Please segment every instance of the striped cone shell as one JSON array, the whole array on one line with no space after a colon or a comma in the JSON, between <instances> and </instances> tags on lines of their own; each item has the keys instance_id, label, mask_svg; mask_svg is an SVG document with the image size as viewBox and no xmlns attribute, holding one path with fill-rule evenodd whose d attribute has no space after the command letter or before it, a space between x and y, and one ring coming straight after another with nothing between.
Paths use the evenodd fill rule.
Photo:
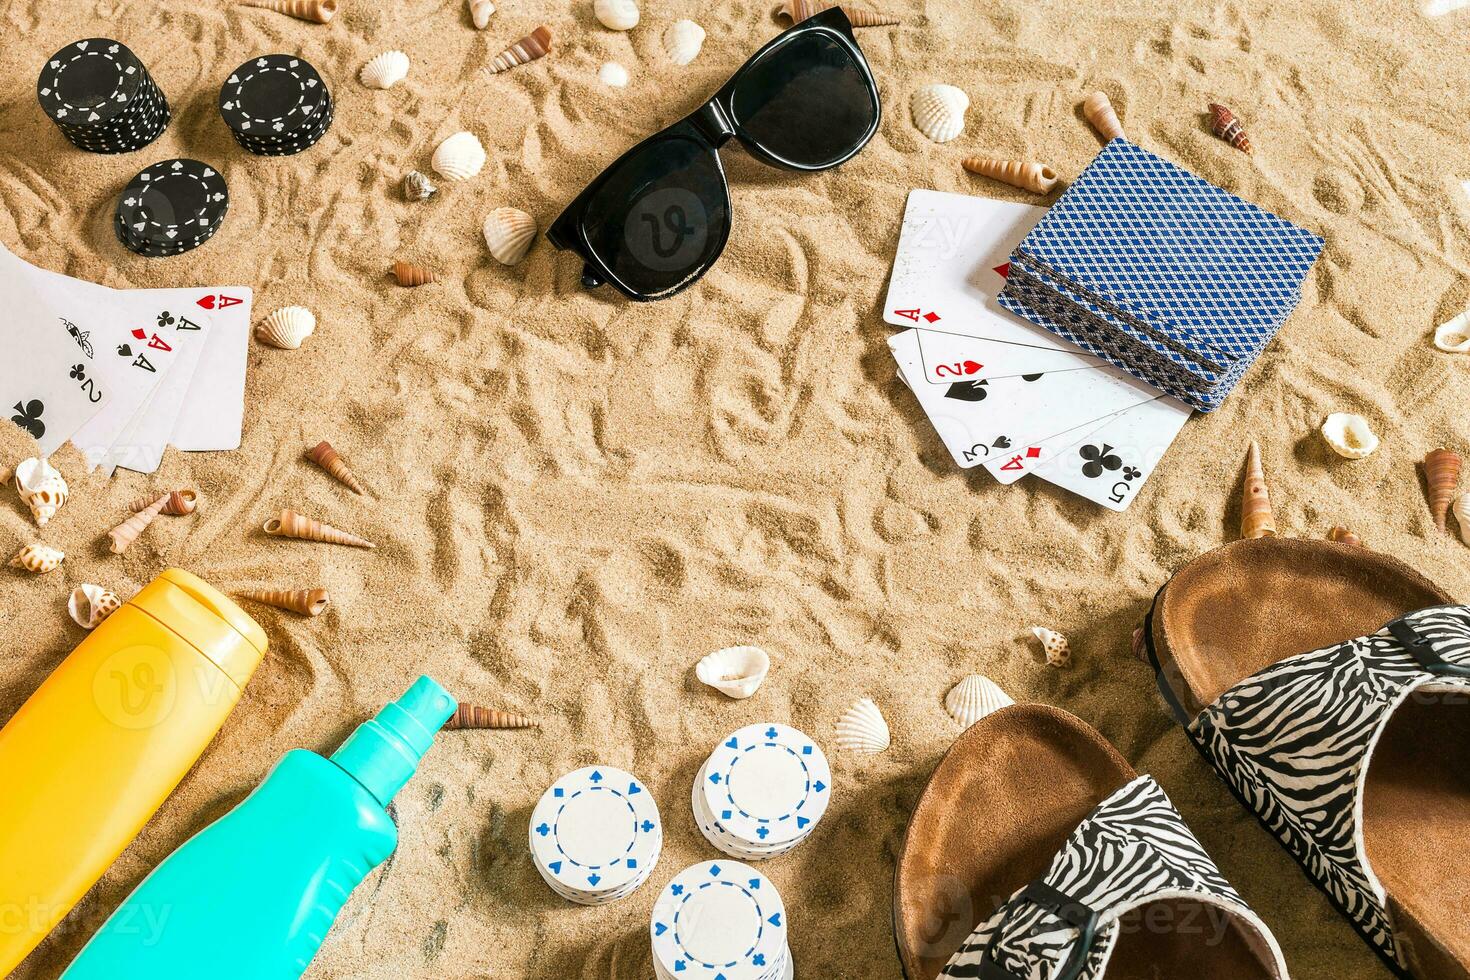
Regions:
<instances>
[{"instance_id":1,"label":"striped cone shell","mask_svg":"<svg viewBox=\"0 0 1470 980\"><path fill-rule=\"evenodd\" d=\"M492 60L488 70L492 73L499 73L519 65L544 57L552 48L552 34L548 27L542 25L503 51Z\"/></svg>"},{"instance_id":2,"label":"striped cone shell","mask_svg":"<svg viewBox=\"0 0 1470 980\"><path fill-rule=\"evenodd\" d=\"M185 516L192 513L197 508L197 493L191 489L183 489L170 492L163 508L160 513L166 516ZM146 509L157 499L156 495L150 494L135 499L128 505L127 509L135 513Z\"/></svg>"},{"instance_id":3,"label":"striped cone shell","mask_svg":"<svg viewBox=\"0 0 1470 980\"><path fill-rule=\"evenodd\" d=\"M109 532L110 550L113 554L122 554L153 521L170 501L170 494L163 494L146 508L133 514L125 521Z\"/></svg>"},{"instance_id":4,"label":"striped cone shell","mask_svg":"<svg viewBox=\"0 0 1470 980\"><path fill-rule=\"evenodd\" d=\"M1444 532L1447 528L1447 515L1458 485L1462 464L1462 460L1459 454L1447 449L1440 448L1432 451L1425 458L1423 463L1427 498L1437 528Z\"/></svg>"},{"instance_id":5,"label":"striped cone shell","mask_svg":"<svg viewBox=\"0 0 1470 980\"><path fill-rule=\"evenodd\" d=\"M330 601L329 593L324 589L298 590L281 590L257 589L236 592L239 597L314 617L324 611Z\"/></svg>"},{"instance_id":6,"label":"striped cone shell","mask_svg":"<svg viewBox=\"0 0 1470 980\"><path fill-rule=\"evenodd\" d=\"M394 263L390 270L400 286L409 287L414 287L437 282L437 274L429 269L406 261L399 260Z\"/></svg>"},{"instance_id":7,"label":"striped cone shell","mask_svg":"<svg viewBox=\"0 0 1470 980\"><path fill-rule=\"evenodd\" d=\"M1043 164L975 157L963 159L962 166L966 171L1000 181L1037 194L1046 194L1057 184L1058 176L1054 171Z\"/></svg>"},{"instance_id":8,"label":"striped cone shell","mask_svg":"<svg viewBox=\"0 0 1470 980\"><path fill-rule=\"evenodd\" d=\"M539 722L521 715L485 708L461 702L456 711L443 726L446 730L453 729L523 729L539 727Z\"/></svg>"},{"instance_id":9,"label":"striped cone shell","mask_svg":"<svg viewBox=\"0 0 1470 980\"><path fill-rule=\"evenodd\" d=\"M1274 536L1277 532L1272 508L1261 462L1258 444L1253 440L1249 447L1243 488L1241 518L1241 537L1247 539Z\"/></svg>"},{"instance_id":10,"label":"striped cone shell","mask_svg":"<svg viewBox=\"0 0 1470 980\"><path fill-rule=\"evenodd\" d=\"M1330 529L1326 536L1328 540L1348 545L1361 546L1362 544L1361 538L1345 526L1337 525Z\"/></svg>"},{"instance_id":11,"label":"striped cone shell","mask_svg":"<svg viewBox=\"0 0 1470 980\"><path fill-rule=\"evenodd\" d=\"M242 5L270 10L315 23L326 24L334 17L337 10L337 0L244 0Z\"/></svg>"},{"instance_id":12,"label":"striped cone shell","mask_svg":"<svg viewBox=\"0 0 1470 980\"><path fill-rule=\"evenodd\" d=\"M290 509L283 509L277 517L266 522L263 526L265 533L272 536L279 536L319 542L374 549L376 545L360 537L340 530L316 520L305 517Z\"/></svg>"},{"instance_id":13,"label":"striped cone shell","mask_svg":"<svg viewBox=\"0 0 1470 980\"><path fill-rule=\"evenodd\" d=\"M309 458L324 469L332 476L357 494L362 495L365 489L328 441L324 440L308 451Z\"/></svg>"},{"instance_id":14,"label":"striped cone shell","mask_svg":"<svg viewBox=\"0 0 1470 980\"><path fill-rule=\"evenodd\" d=\"M1104 139L1109 142L1114 139L1124 137L1124 131L1106 93L1097 90L1086 97L1082 107L1085 118Z\"/></svg>"},{"instance_id":15,"label":"striped cone shell","mask_svg":"<svg viewBox=\"0 0 1470 980\"><path fill-rule=\"evenodd\" d=\"M1212 103L1208 106L1212 116L1212 130L1215 136L1227 142L1235 148L1248 154L1252 153L1252 145L1239 121L1229 109L1217 103Z\"/></svg>"},{"instance_id":16,"label":"striped cone shell","mask_svg":"<svg viewBox=\"0 0 1470 980\"><path fill-rule=\"evenodd\" d=\"M839 6L847 16L853 27L858 28L895 25L901 23L897 17L877 11L868 10L847 4L838 4L824 3L819 0L788 0L775 9L777 19L790 21L793 25L804 21L814 15L834 6Z\"/></svg>"}]
</instances>

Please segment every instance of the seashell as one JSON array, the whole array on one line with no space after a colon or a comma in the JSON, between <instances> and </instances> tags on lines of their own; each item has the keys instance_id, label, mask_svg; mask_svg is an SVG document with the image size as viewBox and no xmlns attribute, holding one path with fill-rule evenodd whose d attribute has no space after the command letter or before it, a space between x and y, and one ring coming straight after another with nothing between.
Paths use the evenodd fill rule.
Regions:
<instances>
[{"instance_id":1,"label":"seashell","mask_svg":"<svg viewBox=\"0 0 1470 980\"><path fill-rule=\"evenodd\" d=\"M124 522L108 532L110 543L110 551L114 554L122 554L153 521L169 502L171 494L163 494L146 508L133 514Z\"/></svg>"},{"instance_id":2,"label":"seashell","mask_svg":"<svg viewBox=\"0 0 1470 980\"><path fill-rule=\"evenodd\" d=\"M493 59L488 69L492 73L499 73L543 57L551 50L553 38L548 26L542 25L503 51Z\"/></svg>"},{"instance_id":3,"label":"seashell","mask_svg":"<svg viewBox=\"0 0 1470 980\"><path fill-rule=\"evenodd\" d=\"M451 181L460 181L479 175L486 162L486 153L479 139L471 132L461 131L451 135L439 144L432 157L431 166L442 177Z\"/></svg>"},{"instance_id":4,"label":"seashell","mask_svg":"<svg viewBox=\"0 0 1470 980\"><path fill-rule=\"evenodd\" d=\"M63 552L40 543L34 543L26 546L12 558L9 564L35 574L45 574L59 567L65 556Z\"/></svg>"},{"instance_id":5,"label":"seashell","mask_svg":"<svg viewBox=\"0 0 1470 980\"><path fill-rule=\"evenodd\" d=\"M332 19L337 10L337 0L241 0L244 6L270 10L315 23L326 24Z\"/></svg>"},{"instance_id":6,"label":"seashell","mask_svg":"<svg viewBox=\"0 0 1470 980\"><path fill-rule=\"evenodd\" d=\"M1033 634L1041 643L1048 664L1054 667L1062 668L1068 666L1071 660L1071 653L1069 643L1062 634L1044 627L1034 626L1030 628Z\"/></svg>"},{"instance_id":7,"label":"seashell","mask_svg":"<svg viewBox=\"0 0 1470 980\"><path fill-rule=\"evenodd\" d=\"M1462 540L1470 545L1470 493L1464 493L1457 496L1452 506L1453 512L1457 522Z\"/></svg>"},{"instance_id":8,"label":"seashell","mask_svg":"<svg viewBox=\"0 0 1470 980\"><path fill-rule=\"evenodd\" d=\"M496 8L492 0L468 0L468 6L472 22L475 28L481 30L486 28L491 17L495 12Z\"/></svg>"},{"instance_id":9,"label":"seashell","mask_svg":"<svg viewBox=\"0 0 1470 980\"><path fill-rule=\"evenodd\" d=\"M1377 449L1380 439L1371 429L1367 420L1361 416L1348 413L1333 413L1328 415L1321 429L1322 435L1329 445L1338 455L1348 459L1363 459Z\"/></svg>"},{"instance_id":10,"label":"seashell","mask_svg":"<svg viewBox=\"0 0 1470 980\"><path fill-rule=\"evenodd\" d=\"M615 88L622 88L628 85L630 78L627 69L617 62L604 63L599 71L599 80L607 86Z\"/></svg>"},{"instance_id":11,"label":"seashell","mask_svg":"<svg viewBox=\"0 0 1470 980\"><path fill-rule=\"evenodd\" d=\"M278 517L268 521L262 526L265 533L269 535L373 549L377 546L362 538L318 521L304 516L290 509L283 509Z\"/></svg>"},{"instance_id":12,"label":"seashell","mask_svg":"<svg viewBox=\"0 0 1470 980\"><path fill-rule=\"evenodd\" d=\"M1235 148L1247 154L1252 153L1252 145L1239 121L1229 109L1217 103L1210 103L1209 108L1212 118L1212 130L1215 136L1229 143Z\"/></svg>"},{"instance_id":13,"label":"seashell","mask_svg":"<svg viewBox=\"0 0 1470 980\"><path fill-rule=\"evenodd\" d=\"M1140 626L1133 631L1130 641L1130 649L1133 656L1144 663L1151 663L1148 654L1144 628Z\"/></svg>"},{"instance_id":14,"label":"seashell","mask_svg":"<svg viewBox=\"0 0 1470 980\"><path fill-rule=\"evenodd\" d=\"M404 177L402 183L402 192L405 199L409 201L419 201L426 200L434 194L437 190L436 186L422 173L412 169Z\"/></svg>"},{"instance_id":15,"label":"seashell","mask_svg":"<svg viewBox=\"0 0 1470 980\"><path fill-rule=\"evenodd\" d=\"M390 88L406 77L410 67L410 59L404 52L397 50L390 50L376 56L363 65L358 76L362 84L370 88L385 90Z\"/></svg>"},{"instance_id":16,"label":"seashell","mask_svg":"<svg viewBox=\"0 0 1470 980\"><path fill-rule=\"evenodd\" d=\"M20 497L30 510L38 526L44 527L69 498L69 488L61 473L51 465L47 459L33 457L22 461L15 467L14 478Z\"/></svg>"},{"instance_id":17,"label":"seashell","mask_svg":"<svg viewBox=\"0 0 1470 980\"><path fill-rule=\"evenodd\" d=\"M287 306L275 311L257 326L255 334L257 340L282 349L299 349L303 341L313 333L316 327L316 319L310 310L300 306Z\"/></svg>"},{"instance_id":18,"label":"seashell","mask_svg":"<svg viewBox=\"0 0 1470 980\"><path fill-rule=\"evenodd\" d=\"M634 0L593 0L593 11L596 18L604 27L616 31L627 31L637 25L640 19L640 11Z\"/></svg>"},{"instance_id":19,"label":"seashell","mask_svg":"<svg viewBox=\"0 0 1470 980\"><path fill-rule=\"evenodd\" d=\"M482 232L489 251L496 260L507 266L512 266L520 262L528 252L537 232L536 220L525 212L511 207L501 207L490 212L483 223Z\"/></svg>"},{"instance_id":20,"label":"seashell","mask_svg":"<svg viewBox=\"0 0 1470 980\"><path fill-rule=\"evenodd\" d=\"M1435 523L1439 530L1444 531L1447 527L1446 520L1448 509L1457 489L1462 463L1460 455L1450 450L1441 448L1427 454L1423 462L1426 486L1426 494Z\"/></svg>"},{"instance_id":21,"label":"seashell","mask_svg":"<svg viewBox=\"0 0 1470 980\"><path fill-rule=\"evenodd\" d=\"M1124 138L1124 131L1106 93L1096 90L1084 100L1082 107L1085 118L1102 137L1108 142L1116 138Z\"/></svg>"},{"instance_id":22,"label":"seashell","mask_svg":"<svg viewBox=\"0 0 1470 980\"><path fill-rule=\"evenodd\" d=\"M1015 703L1011 697L990 678L973 673L962 680L950 690L945 699L945 707L948 713L966 729L989 714Z\"/></svg>"},{"instance_id":23,"label":"seashell","mask_svg":"<svg viewBox=\"0 0 1470 980\"><path fill-rule=\"evenodd\" d=\"M1338 525L1330 529L1326 536L1328 540L1348 545L1357 546L1361 546L1362 542L1359 536L1344 526Z\"/></svg>"},{"instance_id":24,"label":"seashell","mask_svg":"<svg viewBox=\"0 0 1470 980\"><path fill-rule=\"evenodd\" d=\"M329 442L324 440L308 451L308 457L335 478L357 494L362 495L364 490L361 484Z\"/></svg>"},{"instance_id":25,"label":"seashell","mask_svg":"<svg viewBox=\"0 0 1470 980\"><path fill-rule=\"evenodd\" d=\"M688 19L682 19L671 23L662 36L662 43L669 60L674 64L679 66L688 65L699 55L706 36L705 30L697 23Z\"/></svg>"},{"instance_id":26,"label":"seashell","mask_svg":"<svg viewBox=\"0 0 1470 980\"><path fill-rule=\"evenodd\" d=\"M788 20L794 25L801 22L835 5L817 0L787 0L774 10L777 19ZM901 23L897 17L845 4L835 4L840 7L847 16L852 26L856 28L895 25Z\"/></svg>"},{"instance_id":27,"label":"seashell","mask_svg":"<svg viewBox=\"0 0 1470 980\"><path fill-rule=\"evenodd\" d=\"M931 84L915 90L911 97L910 106L913 123L923 134L936 143L948 142L960 135L964 128L964 117L969 105L969 98L960 88L946 84Z\"/></svg>"},{"instance_id":28,"label":"seashell","mask_svg":"<svg viewBox=\"0 0 1470 980\"><path fill-rule=\"evenodd\" d=\"M734 699L746 699L755 694L767 676L770 665L770 657L761 649L754 646L736 646L718 650L702 658L696 666L696 675L699 681Z\"/></svg>"},{"instance_id":29,"label":"seashell","mask_svg":"<svg viewBox=\"0 0 1470 980\"><path fill-rule=\"evenodd\" d=\"M480 729L526 729L539 727L539 723L531 718L508 712L485 708L461 702L456 711L442 727L447 730Z\"/></svg>"},{"instance_id":30,"label":"seashell","mask_svg":"<svg viewBox=\"0 0 1470 980\"><path fill-rule=\"evenodd\" d=\"M122 602L116 594L98 585L90 584L83 584L72 591L68 601L68 612L72 619L81 627L88 630L94 629L109 615L120 607Z\"/></svg>"},{"instance_id":31,"label":"seashell","mask_svg":"<svg viewBox=\"0 0 1470 980\"><path fill-rule=\"evenodd\" d=\"M197 493L191 489L174 490L168 494L168 499L160 513L166 516L183 516L193 513L197 505ZM128 510L135 513L147 509L158 498L156 493L134 499L128 506Z\"/></svg>"},{"instance_id":32,"label":"seashell","mask_svg":"<svg viewBox=\"0 0 1470 980\"><path fill-rule=\"evenodd\" d=\"M1443 352L1462 353L1470 352L1470 311L1466 311L1436 328L1433 345Z\"/></svg>"},{"instance_id":33,"label":"seashell","mask_svg":"<svg viewBox=\"0 0 1470 980\"><path fill-rule=\"evenodd\" d=\"M991 178L1039 194L1046 194L1057 184L1058 176L1052 169L1042 164L977 157L970 157L962 161L963 168L972 173Z\"/></svg>"},{"instance_id":34,"label":"seashell","mask_svg":"<svg viewBox=\"0 0 1470 980\"><path fill-rule=\"evenodd\" d=\"M400 286L409 287L414 287L437 282L437 274L428 268L401 260L397 260L389 270Z\"/></svg>"},{"instance_id":35,"label":"seashell","mask_svg":"<svg viewBox=\"0 0 1470 980\"><path fill-rule=\"evenodd\" d=\"M242 598L266 604L312 617L318 616L328 605L330 601L329 593L324 589L298 590L278 590L259 589L239 591L235 594Z\"/></svg>"},{"instance_id":36,"label":"seashell","mask_svg":"<svg viewBox=\"0 0 1470 980\"><path fill-rule=\"evenodd\" d=\"M842 749L847 749L867 754L878 754L887 749L891 743L889 728L876 704L869 697L858 700L846 711L836 726L837 746Z\"/></svg>"},{"instance_id":37,"label":"seashell","mask_svg":"<svg viewBox=\"0 0 1470 980\"><path fill-rule=\"evenodd\" d=\"M1276 535L1276 528L1272 509L1261 463L1258 444L1253 439L1248 450L1242 497L1241 520L1241 537L1251 539Z\"/></svg>"}]
</instances>

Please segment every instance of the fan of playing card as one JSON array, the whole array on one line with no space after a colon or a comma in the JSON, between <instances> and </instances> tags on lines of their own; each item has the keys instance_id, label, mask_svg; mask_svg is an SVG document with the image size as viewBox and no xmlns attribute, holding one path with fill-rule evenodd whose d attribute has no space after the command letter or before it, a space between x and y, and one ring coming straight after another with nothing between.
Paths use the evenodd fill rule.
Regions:
<instances>
[{"instance_id":1,"label":"fan of playing card","mask_svg":"<svg viewBox=\"0 0 1470 980\"><path fill-rule=\"evenodd\" d=\"M0 294L6 298L8 316L0 324L0 405L9 419L37 440L40 455L49 455L70 439L83 454L89 467L111 475L118 466L142 472L155 472L168 445L187 451L228 450L240 446L252 290L245 286L119 290L33 267L0 246Z\"/></svg>"}]
</instances>

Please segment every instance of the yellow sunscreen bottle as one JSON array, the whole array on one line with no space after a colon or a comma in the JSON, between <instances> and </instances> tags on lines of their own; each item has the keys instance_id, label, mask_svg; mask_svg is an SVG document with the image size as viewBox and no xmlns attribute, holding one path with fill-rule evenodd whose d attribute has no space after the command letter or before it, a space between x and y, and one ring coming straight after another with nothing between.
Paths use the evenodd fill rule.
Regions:
<instances>
[{"instance_id":1,"label":"yellow sunscreen bottle","mask_svg":"<svg viewBox=\"0 0 1470 980\"><path fill-rule=\"evenodd\" d=\"M231 600L191 573L170 568L100 624L61 664L0 731L0 976L8 975L103 874L192 767L230 713L265 652L268 640L260 627Z\"/></svg>"}]
</instances>

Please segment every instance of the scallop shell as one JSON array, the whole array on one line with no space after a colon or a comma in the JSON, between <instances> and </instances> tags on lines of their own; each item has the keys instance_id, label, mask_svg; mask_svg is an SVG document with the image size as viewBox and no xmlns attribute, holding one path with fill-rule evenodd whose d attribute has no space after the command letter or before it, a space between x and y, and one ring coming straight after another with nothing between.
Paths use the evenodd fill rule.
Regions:
<instances>
[{"instance_id":1,"label":"scallop shell","mask_svg":"<svg viewBox=\"0 0 1470 980\"><path fill-rule=\"evenodd\" d=\"M494 210L486 217L482 229L483 237L492 256L503 265L512 266L520 262L528 252L537 232L537 226L534 218L525 212L511 207L502 207Z\"/></svg>"},{"instance_id":2,"label":"scallop shell","mask_svg":"<svg viewBox=\"0 0 1470 980\"><path fill-rule=\"evenodd\" d=\"M493 59L487 69L492 73L499 73L545 56L551 50L553 37L549 28L542 25L503 51Z\"/></svg>"},{"instance_id":3,"label":"scallop shell","mask_svg":"<svg viewBox=\"0 0 1470 980\"><path fill-rule=\"evenodd\" d=\"M324 589L280 590L259 589L241 591L235 594L245 599L266 604L312 617L320 615L330 603L329 593Z\"/></svg>"},{"instance_id":4,"label":"scallop shell","mask_svg":"<svg viewBox=\"0 0 1470 980\"><path fill-rule=\"evenodd\" d=\"M1274 536L1276 532L1274 513L1270 500L1261 460L1258 444L1252 440L1248 450L1245 476L1243 482L1241 516L1241 538L1246 539Z\"/></svg>"},{"instance_id":5,"label":"scallop shell","mask_svg":"<svg viewBox=\"0 0 1470 980\"><path fill-rule=\"evenodd\" d=\"M975 157L962 160L963 168L972 173L994 179L1037 194L1047 194L1057 183L1058 177L1055 171L1043 164Z\"/></svg>"},{"instance_id":6,"label":"scallop shell","mask_svg":"<svg viewBox=\"0 0 1470 980\"><path fill-rule=\"evenodd\" d=\"M733 699L746 699L755 694L767 676L770 666L770 657L761 649L754 646L737 646L718 650L702 658L696 666L696 675L698 680Z\"/></svg>"},{"instance_id":7,"label":"scallop shell","mask_svg":"<svg viewBox=\"0 0 1470 980\"><path fill-rule=\"evenodd\" d=\"M1014 704L1013 699L991 679L982 675L974 674L964 677L945 697L945 707L948 713L966 729L984 717L1000 709Z\"/></svg>"},{"instance_id":8,"label":"scallop shell","mask_svg":"<svg viewBox=\"0 0 1470 980\"><path fill-rule=\"evenodd\" d=\"M394 276L400 286L409 287L414 287L437 282L437 274L429 268L398 259L389 270L390 274Z\"/></svg>"},{"instance_id":9,"label":"scallop shell","mask_svg":"<svg viewBox=\"0 0 1470 980\"><path fill-rule=\"evenodd\" d=\"M69 498L69 488L61 473L48 463L47 459L34 457L22 461L15 467L14 478L21 499L26 504L38 526L44 527Z\"/></svg>"},{"instance_id":10,"label":"scallop shell","mask_svg":"<svg viewBox=\"0 0 1470 980\"><path fill-rule=\"evenodd\" d=\"M409 201L419 201L426 200L437 192L437 187L422 173L416 170L410 170L404 177L402 181L402 192L405 199Z\"/></svg>"},{"instance_id":11,"label":"scallop shell","mask_svg":"<svg viewBox=\"0 0 1470 980\"><path fill-rule=\"evenodd\" d=\"M915 90L911 96L910 107L913 123L923 134L936 143L943 143L954 139L963 132L965 115L969 105L969 98L960 88L946 84L931 84Z\"/></svg>"},{"instance_id":12,"label":"scallop shell","mask_svg":"<svg viewBox=\"0 0 1470 980\"><path fill-rule=\"evenodd\" d=\"M1433 345L1443 352L1462 353L1470 352L1470 311L1466 311L1436 328Z\"/></svg>"},{"instance_id":13,"label":"scallop shell","mask_svg":"<svg viewBox=\"0 0 1470 980\"><path fill-rule=\"evenodd\" d=\"M132 514L129 518L108 533L110 541L109 548L112 554L122 554L153 521L170 501L171 494L165 493L157 498L154 503L145 509Z\"/></svg>"},{"instance_id":14,"label":"scallop shell","mask_svg":"<svg viewBox=\"0 0 1470 980\"><path fill-rule=\"evenodd\" d=\"M1425 491L1436 526L1441 531L1446 530L1446 515L1456 491L1462 466L1462 460L1459 454L1447 449L1439 448L1427 454L1423 463L1425 478Z\"/></svg>"},{"instance_id":15,"label":"scallop shell","mask_svg":"<svg viewBox=\"0 0 1470 980\"><path fill-rule=\"evenodd\" d=\"M446 138L436 149L431 160L432 169L446 180L457 181L468 179L480 173L486 162L486 152L478 138L472 132L460 131Z\"/></svg>"},{"instance_id":16,"label":"scallop shell","mask_svg":"<svg viewBox=\"0 0 1470 980\"><path fill-rule=\"evenodd\" d=\"M1470 545L1470 493L1464 493L1457 496L1453 502L1452 509L1457 522L1462 540Z\"/></svg>"},{"instance_id":17,"label":"scallop shell","mask_svg":"<svg viewBox=\"0 0 1470 980\"><path fill-rule=\"evenodd\" d=\"M634 0L593 0L593 10L597 20L606 28L616 31L627 31L637 25L640 19L640 11Z\"/></svg>"},{"instance_id":18,"label":"scallop shell","mask_svg":"<svg viewBox=\"0 0 1470 980\"><path fill-rule=\"evenodd\" d=\"M457 706L456 711L442 727L447 730L482 729L502 729L509 730L534 728L539 727L539 723L533 719L514 713L485 708L461 702Z\"/></svg>"},{"instance_id":19,"label":"scallop shell","mask_svg":"<svg viewBox=\"0 0 1470 980\"><path fill-rule=\"evenodd\" d=\"M472 22L476 29L482 30L486 28L491 17L495 12L496 8L492 0L468 0L468 7Z\"/></svg>"},{"instance_id":20,"label":"scallop shell","mask_svg":"<svg viewBox=\"0 0 1470 980\"><path fill-rule=\"evenodd\" d=\"M94 629L109 615L121 606L121 600L116 594L98 585L88 583L78 586L71 594L68 600L68 612L72 619L81 627L88 630Z\"/></svg>"},{"instance_id":21,"label":"scallop shell","mask_svg":"<svg viewBox=\"0 0 1470 980\"><path fill-rule=\"evenodd\" d=\"M194 512L197 506L197 495L194 490L185 488L168 493L168 499L160 513L167 516L185 516ZM126 509L134 513L147 509L157 500L157 492L133 499Z\"/></svg>"},{"instance_id":22,"label":"scallop shell","mask_svg":"<svg viewBox=\"0 0 1470 980\"><path fill-rule=\"evenodd\" d=\"M1372 454L1379 445L1380 439L1372 430L1367 420L1361 416L1348 413L1333 413L1328 415L1321 428L1322 435L1334 452L1347 459L1362 459Z\"/></svg>"},{"instance_id":23,"label":"scallop shell","mask_svg":"<svg viewBox=\"0 0 1470 980\"><path fill-rule=\"evenodd\" d=\"M609 62L602 65L599 71L599 80L608 87L619 88L626 87L629 83L630 77L626 68L617 62Z\"/></svg>"},{"instance_id":24,"label":"scallop shell","mask_svg":"<svg viewBox=\"0 0 1470 980\"><path fill-rule=\"evenodd\" d=\"M270 10L315 23L326 24L332 19L337 10L337 0L244 0L242 5Z\"/></svg>"},{"instance_id":25,"label":"scallop shell","mask_svg":"<svg viewBox=\"0 0 1470 980\"><path fill-rule=\"evenodd\" d=\"M316 319L310 310L300 306L287 306L275 311L257 326L255 334L257 340L282 349L299 349L304 340L312 334L316 327Z\"/></svg>"},{"instance_id":26,"label":"scallop shell","mask_svg":"<svg viewBox=\"0 0 1470 980\"><path fill-rule=\"evenodd\" d=\"M1104 139L1109 142L1113 139L1124 137L1124 131L1106 93L1097 91L1090 94L1084 101L1082 107L1085 118Z\"/></svg>"},{"instance_id":27,"label":"scallop shell","mask_svg":"<svg viewBox=\"0 0 1470 980\"><path fill-rule=\"evenodd\" d=\"M390 50L376 56L363 65L358 76L362 84L370 88L386 90L403 80L407 76L410 66L410 59L404 52L397 50Z\"/></svg>"},{"instance_id":28,"label":"scallop shell","mask_svg":"<svg viewBox=\"0 0 1470 980\"><path fill-rule=\"evenodd\" d=\"M669 25L662 37L663 46L669 59L673 64L682 66L690 63L699 55L706 36L705 30L697 23L688 19L681 19Z\"/></svg>"},{"instance_id":29,"label":"scallop shell","mask_svg":"<svg viewBox=\"0 0 1470 980\"><path fill-rule=\"evenodd\" d=\"M1229 143L1235 148L1247 154L1252 153L1252 145L1239 121L1229 109L1219 103L1210 103L1209 108L1212 117L1211 121L1212 131L1215 136Z\"/></svg>"},{"instance_id":30,"label":"scallop shell","mask_svg":"<svg viewBox=\"0 0 1470 980\"><path fill-rule=\"evenodd\" d=\"M775 15L778 20L788 20L794 25L834 6L840 6L854 28L897 25L901 21L894 16L846 4L834 4L822 2L818 0L787 0L775 9Z\"/></svg>"},{"instance_id":31,"label":"scallop shell","mask_svg":"<svg viewBox=\"0 0 1470 980\"><path fill-rule=\"evenodd\" d=\"M308 451L308 457L359 496L364 493L363 486L330 443L324 440Z\"/></svg>"},{"instance_id":32,"label":"scallop shell","mask_svg":"<svg viewBox=\"0 0 1470 980\"><path fill-rule=\"evenodd\" d=\"M837 745L841 748L868 754L878 754L887 749L891 742L890 732L887 724L876 704L869 698L861 698L843 714L836 727Z\"/></svg>"},{"instance_id":33,"label":"scallop shell","mask_svg":"<svg viewBox=\"0 0 1470 980\"><path fill-rule=\"evenodd\" d=\"M376 545L362 538L313 519L305 517L290 509L283 509L277 517L266 522L263 526L264 533L273 536L289 537L304 540L374 549Z\"/></svg>"},{"instance_id":34,"label":"scallop shell","mask_svg":"<svg viewBox=\"0 0 1470 980\"><path fill-rule=\"evenodd\" d=\"M17 567L36 574L45 574L59 567L65 556L63 552L40 543L34 543L24 547L9 563L11 567Z\"/></svg>"},{"instance_id":35,"label":"scallop shell","mask_svg":"<svg viewBox=\"0 0 1470 980\"><path fill-rule=\"evenodd\" d=\"M1065 667L1071 662L1071 653L1069 643L1063 635L1053 630L1038 626L1032 626L1031 631L1040 642L1048 664L1054 667Z\"/></svg>"}]
</instances>

